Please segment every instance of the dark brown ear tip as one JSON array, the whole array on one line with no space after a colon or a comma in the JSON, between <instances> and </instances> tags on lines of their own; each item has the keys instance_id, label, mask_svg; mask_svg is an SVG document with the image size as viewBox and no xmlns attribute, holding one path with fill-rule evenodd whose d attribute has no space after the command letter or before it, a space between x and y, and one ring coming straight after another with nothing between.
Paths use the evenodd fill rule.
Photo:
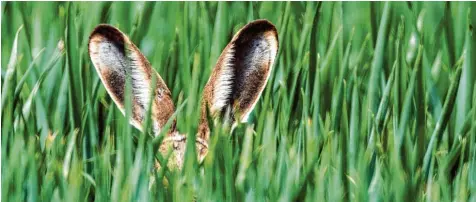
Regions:
<instances>
[{"instance_id":1,"label":"dark brown ear tip","mask_svg":"<svg viewBox=\"0 0 476 202\"><path fill-rule=\"evenodd\" d=\"M90 35L88 43L88 50L91 54L91 47L92 43L96 43L103 41L108 41L112 42L121 50L125 49L124 48L125 39L125 35L118 29L113 26L106 24L98 24L100 25L96 26Z\"/></svg>"},{"instance_id":2,"label":"dark brown ear tip","mask_svg":"<svg viewBox=\"0 0 476 202\"><path fill-rule=\"evenodd\" d=\"M251 22L244 26L236 37L239 41L241 37L241 40L245 40L251 37L264 34L266 35L270 34L274 36L277 42L278 40L278 36L276 27L268 20L264 19L260 19Z\"/></svg>"},{"instance_id":3,"label":"dark brown ear tip","mask_svg":"<svg viewBox=\"0 0 476 202\"><path fill-rule=\"evenodd\" d=\"M124 34L118 29L113 26L106 24L101 24L97 26L96 26L90 35L89 39L90 41L95 37L100 36L98 37L103 37L108 40L118 42L123 42L124 40Z\"/></svg>"},{"instance_id":4,"label":"dark brown ear tip","mask_svg":"<svg viewBox=\"0 0 476 202\"><path fill-rule=\"evenodd\" d=\"M251 26L255 26L262 29L264 31L277 31L276 28L273 23L266 19L259 19L254 21L253 21L248 24Z\"/></svg>"},{"instance_id":5,"label":"dark brown ear tip","mask_svg":"<svg viewBox=\"0 0 476 202\"><path fill-rule=\"evenodd\" d=\"M272 32L277 33L277 30L275 26L269 20L263 19L258 19L260 20L256 20L249 23L243 29L256 30L260 32L267 32L271 31Z\"/></svg>"}]
</instances>

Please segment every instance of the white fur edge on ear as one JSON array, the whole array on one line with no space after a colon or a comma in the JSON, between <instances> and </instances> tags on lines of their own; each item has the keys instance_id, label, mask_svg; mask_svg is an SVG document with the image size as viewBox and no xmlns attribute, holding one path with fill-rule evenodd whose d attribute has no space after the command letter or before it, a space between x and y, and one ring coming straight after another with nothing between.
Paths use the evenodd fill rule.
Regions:
<instances>
[{"instance_id":1,"label":"white fur edge on ear","mask_svg":"<svg viewBox=\"0 0 476 202\"><path fill-rule=\"evenodd\" d=\"M133 50L130 50L129 59L131 61L130 66L130 72L132 88L132 92L134 95L143 106L144 108L144 112L146 111L149 106L151 99L150 101L151 91L151 80L148 79L145 72L144 67L143 67L145 64L142 65L137 52Z\"/></svg>"},{"instance_id":2,"label":"white fur edge on ear","mask_svg":"<svg viewBox=\"0 0 476 202\"><path fill-rule=\"evenodd\" d=\"M215 83L214 89L215 89L213 97L213 104L210 110L213 112L221 110L228 104L227 101L230 97L232 92L234 73L233 63L234 57L233 55L235 51L232 44L227 50L224 56L225 56L223 62L224 64L221 69Z\"/></svg>"},{"instance_id":3,"label":"white fur edge on ear","mask_svg":"<svg viewBox=\"0 0 476 202\"><path fill-rule=\"evenodd\" d=\"M269 50L267 51L269 55L269 57L268 55L270 61L269 66L270 70L269 68L268 74L264 83L265 83L259 91L258 99L254 100L254 101L250 109L244 114L243 115L240 121L243 123L247 122L248 119L250 114L253 110L266 85L271 74L274 63L277 53L278 46L276 38L275 39L274 35L268 35L266 38L266 42L267 42L269 46Z\"/></svg>"}]
</instances>

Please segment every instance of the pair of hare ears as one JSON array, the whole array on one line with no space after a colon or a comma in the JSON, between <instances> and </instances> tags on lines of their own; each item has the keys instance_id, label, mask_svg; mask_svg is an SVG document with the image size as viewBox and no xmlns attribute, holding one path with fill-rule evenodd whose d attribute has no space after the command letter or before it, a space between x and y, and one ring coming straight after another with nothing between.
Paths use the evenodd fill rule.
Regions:
<instances>
[{"instance_id":1,"label":"pair of hare ears","mask_svg":"<svg viewBox=\"0 0 476 202\"><path fill-rule=\"evenodd\" d=\"M203 133L208 133L206 118L207 110L214 118L226 112L235 120L246 121L248 115L253 109L267 82L278 50L278 38L275 26L267 20L256 20L244 26L232 39L221 54L204 89L201 109L202 113L200 127ZM151 66L147 59L126 35L116 28L109 25L98 25L90 35L88 48L91 59L99 76L107 91L123 114L125 109L124 101L126 78L130 77L132 93L132 113L131 122L137 129L142 130L142 123L146 115L146 111L151 104L152 110L153 129L157 134L170 118L174 112L174 106L170 91L160 76ZM152 83L155 77L156 82Z\"/></svg>"}]
</instances>

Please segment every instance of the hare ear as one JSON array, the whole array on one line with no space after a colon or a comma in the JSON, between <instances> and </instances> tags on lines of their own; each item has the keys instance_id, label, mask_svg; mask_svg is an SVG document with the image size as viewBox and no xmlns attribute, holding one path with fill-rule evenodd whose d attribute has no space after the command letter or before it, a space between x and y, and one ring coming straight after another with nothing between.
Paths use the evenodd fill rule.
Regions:
<instances>
[{"instance_id":1,"label":"hare ear","mask_svg":"<svg viewBox=\"0 0 476 202\"><path fill-rule=\"evenodd\" d=\"M145 119L146 111L150 103L151 90L155 89L152 101L152 116L154 132L157 134L174 112L174 106L170 92L166 85L160 76L151 66L147 59L129 39L128 37L116 28L108 25L98 25L90 35L88 48L90 57L97 71L99 76L107 91L123 114L124 112L124 100L126 77L130 75L132 90L132 113L131 124L142 131L142 121ZM156 76L156 83L152 84L154 73Z\"/></svg>"},{"instance_id":2,"label":"hare ear","mask_svg":"<svg viewBox=\"0 0 476 202\"><path fill-rule=\"evenodd\" d=\"M278 36L275 26L270 22L266 20L256 20L246 25L236 34L225 48L221 54L209 80L205 87L204 92L202 105L201 130L207 130L206 126L207 106L213 118L214 117L221 115L227 111L231 113L226 115L236 121L245 122L249 114L253 109L265 86L269 77L278 49Z\"/></svg>"}]
</instances>

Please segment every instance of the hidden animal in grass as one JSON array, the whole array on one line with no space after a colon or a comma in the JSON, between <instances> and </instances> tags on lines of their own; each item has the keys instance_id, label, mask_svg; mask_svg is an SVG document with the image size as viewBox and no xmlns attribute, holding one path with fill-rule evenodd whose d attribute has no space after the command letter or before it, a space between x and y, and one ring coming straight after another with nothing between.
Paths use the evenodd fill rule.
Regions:
<instances>
[{"instance_id":1,"label":"hidden animal in grass","mask_svg":"<svg viewBox=\"0 0 476 202\"><path fill-rule=\"evenodd\" d=\"M249 23L237 32L222 52L203 91L200 109L201 116L198 125L198 129L195 142L199 161L203 160L208 151L208 143L211 133L209 117L217 120L221 117L229 117L233 125L239 122L246 122L248 116L253 109L263 90L270 75L278 50L278 37L276 28L272 23L266 20L256 20ZM151 126L155 135L159 134L161 130L173 115L175 109L170 90L160 76L154 69L146 58L128 37L115 27L108 25L98 25L90 35L88 47L91 60L102 82L112 99L123 114L125 110L126 78L130 78L131 84L131 118L130 123L139 130L144 131L143 123L146 119L148 109L151 105ZM173 148L172 160L168 161L168 166L181 168L183 164L187 135L179 133L176 128L176 120L171 120L172 124L158 150L164 155Z\"/></svg>"}]
</instances>

